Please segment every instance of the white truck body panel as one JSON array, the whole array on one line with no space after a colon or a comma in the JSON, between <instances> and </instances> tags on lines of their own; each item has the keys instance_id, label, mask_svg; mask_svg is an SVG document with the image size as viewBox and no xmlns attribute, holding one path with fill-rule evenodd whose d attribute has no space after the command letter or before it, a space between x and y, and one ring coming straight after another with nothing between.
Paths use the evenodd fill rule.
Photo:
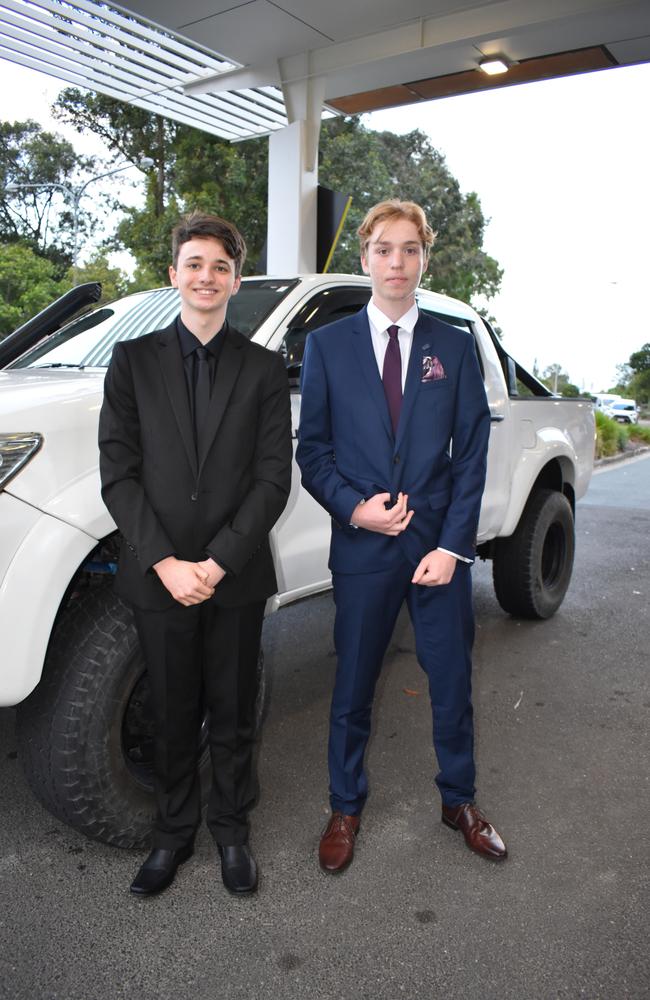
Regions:
<instances>
[{"instance_id":1,"label":"white truck body panel","mask_svg":"<svg viewBox=\"0 0 650 1000\"><path fill-rule=\"evenodd\" d=\"M40 679L53 624L62 599L61 582L67 578L70 582L80 564L96 545L96 541L82 531L22 503L24 510L18 513L15 508L11 512L11 522L15 526L21 521L22 535L0 582L0 633L3 657L0 669L0 707L17 704L30 694ZM0 496L0 514L2 526L0 544L4 544L6 503L21 504L10 497Z\"/></svg>"}]
</instances>

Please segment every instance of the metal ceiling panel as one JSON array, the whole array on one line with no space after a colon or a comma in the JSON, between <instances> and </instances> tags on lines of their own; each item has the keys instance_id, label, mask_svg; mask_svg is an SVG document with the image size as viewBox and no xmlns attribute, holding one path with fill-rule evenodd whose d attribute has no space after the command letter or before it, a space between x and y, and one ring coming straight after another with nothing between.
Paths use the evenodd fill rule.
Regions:
<instances>
[{"instance_id":1,"label":"metal ceiling panel","mask_svg":"<svg viewBox=\"0 0 650 1000\"><path fill-rule=\"evenodd\" d=\"M273 132L289 123L281 85L297 118L306 113L295 94L316 92L340 111L355 109L354 113L415 99L409 81L428 82L431 93L466 92L483 56L497 52L527 68L518 75L543 79L564 53L592 48L611 54L611 63L650 61L650 0L403 0L397 6L393 0L215 0L130 0L120 6L89 0L0 0L0 57L36 69L68 83L89 88L234 141ZM490 86L519 82L515 72ZM579 59L572 71L585 71Z\"/></svg>"},{"instance_id":2,"label":"metal ceiling panel","mask_svg":"<svg viewBox=\"0 0 650 1000\"><path fill-rule=\"evenodd\" d=\"M234 140L267 134L286 125L287 119L281 91L273 87L255 88L215 95L185 96L183 84L200 76L220 74L239 67L237 62L116 8L89 0L62 2L55 0L0 0L0 57L44 72L72 85L85 87L227 139Z\"/></svg>"}]
</instances>

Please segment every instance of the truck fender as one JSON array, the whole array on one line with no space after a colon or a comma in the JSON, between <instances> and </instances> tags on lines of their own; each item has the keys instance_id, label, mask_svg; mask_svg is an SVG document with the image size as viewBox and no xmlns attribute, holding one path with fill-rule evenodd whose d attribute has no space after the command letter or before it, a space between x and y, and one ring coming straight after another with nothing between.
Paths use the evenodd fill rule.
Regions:
<instances>
[{"instance_id":1,"label":"truck fender","mask_svg":"<svg viewBox=\"0 0 650 1000\"><path fill-rule=\"evenodd\" d=\"M3 637L3 658L5 667L0 675L0 706L16 705L29 695L39 682L55 618L70 583L85 558L97 545L97 540L79 529L43 513L23 539L13 558L2 583L2 599L0 603L0 633ZM19 673L11 668L12 663L24 665L25 669Z\"/></svg>"},{"instance_id":2,"label":"truck fender","mask_svg":"<svg viewBox=\"0 0 650 1000\"><path fill-rule=\"evenodd\" d=\"M578 460L576 452L558 428L547 427L539 431L535 448L525 450L514 470L509 499L499 537L510 536L515 531L525 506L538 480L543 476L546 486L556 488L559 492L563 492L565 485L571 485L571 496L575 486L575 472Z\"/></svg>"}]
</instances>

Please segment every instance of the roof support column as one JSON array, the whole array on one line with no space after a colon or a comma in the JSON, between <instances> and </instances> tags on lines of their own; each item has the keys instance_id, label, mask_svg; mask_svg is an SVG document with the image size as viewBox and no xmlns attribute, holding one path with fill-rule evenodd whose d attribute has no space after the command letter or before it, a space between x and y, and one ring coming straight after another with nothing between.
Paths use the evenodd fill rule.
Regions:
<instances>
[{"instance_id":1,"label":"roof support column","mask_svg":"<svg viewBox=\"0 0 650 1000\"><path fill-rule=\"evenodd\" d=\"M270 135L269 142L269 160L267 254L267 269L269 274L286 274L316 271L316 265L318 154L318 143L325 85L324 78L311 78L308 74L308 54L281 60L279 65L286 108L290 125Z\"/></svg>"}]
</instances>

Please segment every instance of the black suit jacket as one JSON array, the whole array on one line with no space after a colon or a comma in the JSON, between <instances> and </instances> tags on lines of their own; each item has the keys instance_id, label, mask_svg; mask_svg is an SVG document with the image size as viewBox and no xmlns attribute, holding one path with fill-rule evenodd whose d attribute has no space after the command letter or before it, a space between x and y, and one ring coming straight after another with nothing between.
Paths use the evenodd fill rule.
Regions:
<instances>
[{"instance_id":1,"label":"black suit jacket","mask_svg":"<svg viewBox=\"0 0 650 1000\"><path fill-rule=\"evenodd\" d=\"M104 501L124 538L115 589L143 610L162 610L176 604L151 567L169 554L192 561L203 560L209 552L228 572L211 599L224 606L235 606L265 599L278 589L267 535L285 506L290 491L292 450L289 388L282 357L250 342L235 329L227 328L213 388L208 419L201 433L197 455L183 364L175 322L167 328L115 346L105 382L105 394L99 422L100 468Z\"/></svg>"}]
</instances>

